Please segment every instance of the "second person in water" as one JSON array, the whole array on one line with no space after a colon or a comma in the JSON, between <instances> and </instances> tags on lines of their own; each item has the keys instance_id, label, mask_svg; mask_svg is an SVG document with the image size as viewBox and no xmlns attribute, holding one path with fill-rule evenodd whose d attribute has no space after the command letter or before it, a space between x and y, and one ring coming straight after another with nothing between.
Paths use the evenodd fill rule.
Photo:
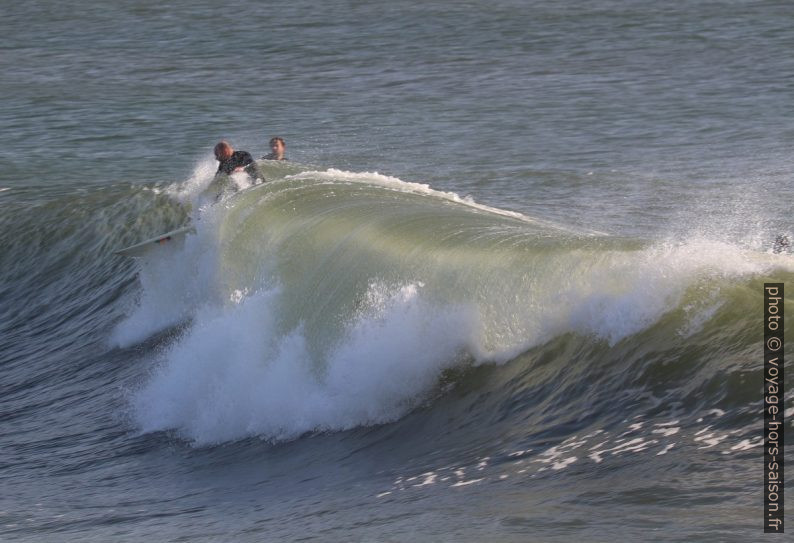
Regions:
<instances>
[{"instance_id":1,"label":"second person in water","mask_svg":"<svg viewBox=\"0 0 794 543\"><path fill-rule=\"evenodd\" d=\"M274 137L270 139L269 144L271 151L272 152L262 157L262 159L271 160L277 160L282 161L287 159L285 155L286 149L286 145L284 139L280 137Z\"/></svg>"}]
</instances>

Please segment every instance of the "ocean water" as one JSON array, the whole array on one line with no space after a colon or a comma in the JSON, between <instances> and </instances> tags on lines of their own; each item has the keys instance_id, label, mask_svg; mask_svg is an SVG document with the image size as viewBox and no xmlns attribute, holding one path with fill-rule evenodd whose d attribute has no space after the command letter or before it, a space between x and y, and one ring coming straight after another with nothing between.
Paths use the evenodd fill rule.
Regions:
<instances>
[{"instance_id":1,"label":"ocean water","mask_svg":"<svg viewBox=\"0 0 794 543\"><path fill-rule=\"evenodd\" d=\"M794 3L771 1L448 1L237 3L184 2L38 2L3 3L0 31L0 414L0 541L411 541L758 541L763 535L762 372L763 283L783 282L791 305L794 256L770 252L776 235L794 236L794 25ZM254 186L236 174L240 190L213 204L202 195L216 171L211 149L220 138L261 157L274 134L286 138L289 163L260 162L268 183ZM137 258L119 257L113 251L191 222L196 232Z\"/></svg>"}]
</instances>

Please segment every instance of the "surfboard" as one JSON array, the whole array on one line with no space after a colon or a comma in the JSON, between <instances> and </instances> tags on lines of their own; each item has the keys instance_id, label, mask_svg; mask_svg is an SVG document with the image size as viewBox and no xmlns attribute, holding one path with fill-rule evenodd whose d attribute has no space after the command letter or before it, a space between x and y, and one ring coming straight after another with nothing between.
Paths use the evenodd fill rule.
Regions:
<instances>
[{"instance_id":1,"label":"surfboard","mask_svg":"<svg viewBox=\"0 0 794 543\"><path fill-rule=\"evenodd\" d=\"M186 226L139 243L116 251L115 254L130 257L138 257L142 256L154 247L166 244L170 244L183 239L189 233L195 233L195 228L191 225Z\"/></svg>"}]
</instances>

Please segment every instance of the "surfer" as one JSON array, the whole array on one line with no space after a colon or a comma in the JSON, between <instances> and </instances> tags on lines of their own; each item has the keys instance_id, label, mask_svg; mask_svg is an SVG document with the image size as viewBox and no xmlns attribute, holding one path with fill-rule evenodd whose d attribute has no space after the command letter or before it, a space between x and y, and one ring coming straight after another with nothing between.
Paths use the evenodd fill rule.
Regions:
<instances>
[{"instance_id":1,"label":"surfer","mask_svg":"<svg viewBox=\"0 0 794 543\"><path fill-rule=\"evenodd\" d=\"M773 253L778 254L788 251L791 245L788 236L781 234L776 237L773 248Z\"/></svg>"},{"instance_id":2,"label":"surfer","mask_svg":"<svg viewBox=\"0 0 794 543\"><path fill-rule=\"evenodd\" d=\"M285 155L286 145L284 139L280 137L274 137L269 140L269 145L272 152L262 157L262 159L271 160L277 160L281 161L287 159Z\"/></svg>"},{"instance_id":3,"label":"surfer","mask_svg":"<svg viewBox=\"0 0 794 543\"><path fill-rule=\"evenodd\" d=\"M213 180L203 193L204 196L209 196L212 200L217 201L225 194L235 192L241 188L237 181L229 176L237 172L245 172L253 180L253 184L264 182L264 178L252 156L247 151L235 151L227 141L221 141L214 146L214 154L219 163L217 171Z\"/></svg>"},{"instance_id":4,"label":"surfer","mask_svg":"<svg viewBox=\"0 0 794 543\"><path fill-rule=\"evenodd\" d=\"M215 157L218 161L219 165L216 175L223 173L228 175L234 172L244 171L252 177L256 179L261 179L262 177L257 168L252 156L247 151L235 151L231 145L226 141L222 141L215 145L214 151Z\"/></svg>"}]
</instances>

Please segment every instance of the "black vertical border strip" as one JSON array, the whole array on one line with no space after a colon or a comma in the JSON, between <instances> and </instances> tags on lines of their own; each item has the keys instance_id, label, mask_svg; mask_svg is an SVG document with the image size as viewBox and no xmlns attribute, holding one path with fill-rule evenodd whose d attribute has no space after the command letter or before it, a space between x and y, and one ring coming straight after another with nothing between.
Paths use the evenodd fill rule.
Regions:
<instances>
[{"instance_id":1,"label":"black vertical border strip","mask_svg":"<svg viewBox=\"0 0 794 543\"><path fill-rule=\"evenodd\" d=\"M784 400L784 283L764 283L764 473L764 533L784 533L784 413L785 409Z\"/></svg>"}]
</instances>

